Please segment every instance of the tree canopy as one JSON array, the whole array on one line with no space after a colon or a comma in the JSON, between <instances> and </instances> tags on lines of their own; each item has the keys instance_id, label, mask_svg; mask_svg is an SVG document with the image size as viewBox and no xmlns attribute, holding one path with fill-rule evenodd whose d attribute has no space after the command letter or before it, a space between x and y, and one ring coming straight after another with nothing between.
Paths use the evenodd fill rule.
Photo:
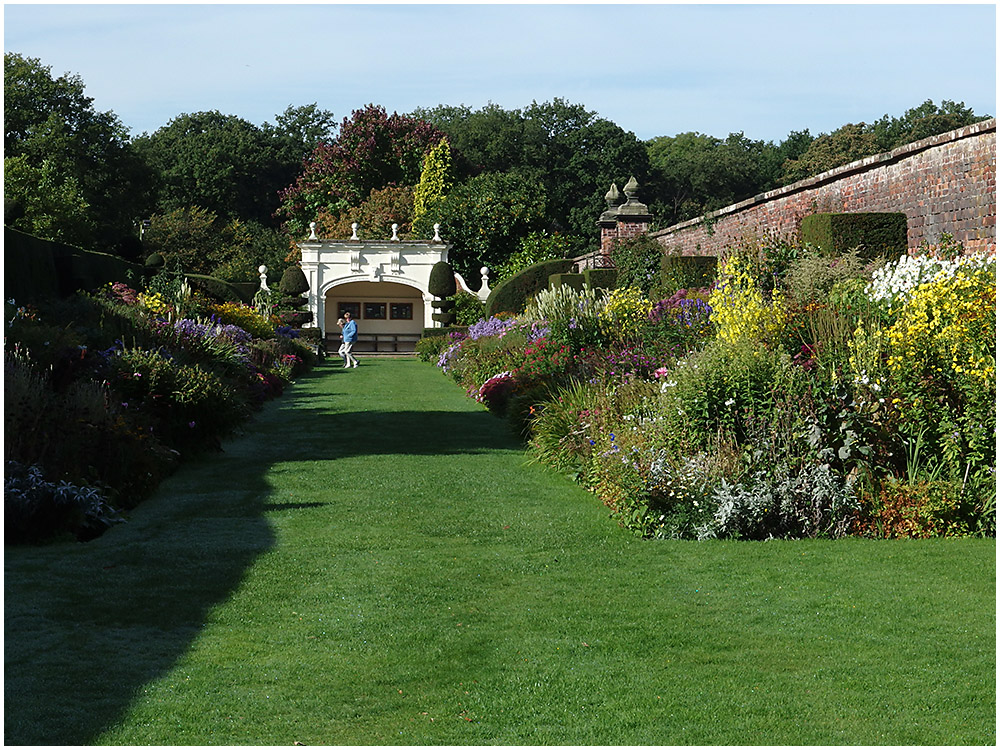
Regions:
<instances>
[{"instance_id":1,"label":"tree canopy","mask_svg":"<svg viewBox=\"0 0 1000 750\"><path fill-rule=\"evenodd\" d=\"M864 157L985 119L960 102L928 100L896 117L887 114L872 123L849 123L829 133L792 132L780 143L753 140L740 131L723 138L690 131L644 141L582 105L558 98L512 110L490 103L479 109L443 104L402 115L370 103L339 122L317 103L290 106L262 126L217 110L180 114L153 132L132 138L114 113L96 111L79 75L55 75L39 59L5 53L5 222L32 234L125 254L138 243L138 220L153 217L144 252L156 245L189 267L233 277L252 272L258 262L285 264L289 237L302 238L313 220L330 236L349 236L351 222L358 222L361 237L387 237L394 222L402 233L429 239L433 223L440 223L457 269L475 279L482 264L494 268L540 256L581 254L598 243L595 222L605 207L603 196L612 182L622 185L634 175L657 226L670 225Z\"/></svg>"},{"instance_id":2,"label":"tree canopy","mask_svg":"<svg viewBox=\"0 0 1000 750\"><path fill-rule=\"evenodd\" d=\"M277 193L284 185L295 164L294 147L277 136L239 117L212 111L180 115L153 133L136 138L135 145L137 152L155 175L155 206L158 211L170 211L190 206L199 206L227 219L237 218L269 222L277 204Z\"/></svg>"},{"instance_id":3,"label":"tree canopy","mask_svg":"<svg viewBox=\"0 0 1000 750\"><path fill-rule=\"evenodd\" d=\"M444 134L429 123L414 117L393 113L390 117L383 106L371 105L353 112L352 117L343 119L338 136L331 142L320 142L304 162L302 172L291 186L282 191L282 203L279 212L292 234L303 234L321 210L338 213L361 204L372 192L392 184L413 186L419 181L424 156L428 150L439 143Z\"/></svg>"},{"instance_id":4,"label":"tree canopy","mask_svg":"<svg viewBox=\"0 0 1000 750\"><path fill-rule=\"evenodd\" d=\"M649 159L644 144L633 134L579 105L557 98L549 102L531 104L523 109L505 110L492 102L476 112L467 107L442 106L416 110L413 115L428 120L447 134L454 152L456 168L460 179L487 173L516 173L543 193L546 207L545 222L550 230L565 233L581 249L593 240L594 223L604 207L603 197L612 181L623 183L633 174L644 185L650 181Z\"/></svg>"},{"instance_id":5,"label":"tree canopy","mask_svg":"<svg viewBox=\"0 0 1000 750\"><path fill-rule=\"evenodd\" d=\"M27 212L36 210L44 199L39 195L54 189L61 197L52 199L52 209L62 219L77 222L63 234L81 243L95 243L102 249L111 250L133 233L135 220L140 216L147 193L149 175L132 151L127 129L113 112L96 111L80 76L65 74L56 78L40 60L15 53L4 53L4 158L21 158L11 166L17 171L17 179L5 184L6 199L12 203L20 202ZM54 240L53 232L60 233L55 221L34 223L35 230ZM81 201L86 205L87 221L80 221L78 211L66 212L70 204L79 206Z\"/></svg>"}]
</instances>

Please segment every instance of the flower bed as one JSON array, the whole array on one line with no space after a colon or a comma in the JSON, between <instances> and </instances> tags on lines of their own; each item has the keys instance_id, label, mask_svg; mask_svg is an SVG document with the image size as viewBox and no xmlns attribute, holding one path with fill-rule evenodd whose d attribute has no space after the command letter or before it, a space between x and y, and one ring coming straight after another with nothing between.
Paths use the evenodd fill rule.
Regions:
<instances>
[{"instance_id":1,"label":"flower bed","mask_svg":"<svg viewBox=\"0 0 1000 750\"><path fill-rule=\"evenodd\" d=\"M681 290L665 300L648 301L638 289L616 289L610 295L561 287L540 293L521 316L480 321L440 353L439 366L497 415L506 415L525 436L538 459L568 473L600 496L623 525L646 537L758 539L858 535L877 537L995 534L995 256L956 256L949 240L949 258L929 247L890 264L866 266L855 257L827 258L801 248L769 258L770 248L745 246L720 261L718 279L712 290Z\"/></svg>"},{"instance_id":2,"label":"flower bed","mask_svg":"<svg viewBox=\"0 0 1000 750\"><path fill-rule=\"evenodd\" d=\"M284 386L314 363L313 351L250 307L216 303L189 290L172 303L159 293L143 293L119 283L38 309L19 307L11 300L5 305L5 459L9 481L5 481L6 542L39 542L59 535L90 539L109 525L103 521L135 506L184 458L216 447L268 399L280 394Z\"/></svg>"}]
</instances>

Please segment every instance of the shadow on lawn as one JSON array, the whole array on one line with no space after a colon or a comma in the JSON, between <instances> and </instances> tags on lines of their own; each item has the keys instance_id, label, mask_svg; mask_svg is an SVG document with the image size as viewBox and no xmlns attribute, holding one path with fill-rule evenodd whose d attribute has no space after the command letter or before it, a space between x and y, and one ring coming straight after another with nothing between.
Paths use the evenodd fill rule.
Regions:
<instances>
[{"instance_id":1,"label":"shadow on lawn","mask_svg":"<svg viewBox=\"0 0 1000 750\"><path fill-rule=\"evenodd\" d=\"M326 460L372 454L464 454L520 448L520 443L486 411L390 411L342 411L357 400L344 390L330 367L321 367L305 377L280 400L268 406L244 436L226 444L224 452L183 466L152 499L137 508L131 520L90 543L8 549L5 559L5 744L44 745L91 745L122 719L130 704L182 660L217 605L232 595L258 557L273 547L275 538L264 512L319 507L322 503L276 503L265 475L273 464L289 461ZM366 397L363 402L378 404L378 398Z\"/></svg>"}]
</instances>

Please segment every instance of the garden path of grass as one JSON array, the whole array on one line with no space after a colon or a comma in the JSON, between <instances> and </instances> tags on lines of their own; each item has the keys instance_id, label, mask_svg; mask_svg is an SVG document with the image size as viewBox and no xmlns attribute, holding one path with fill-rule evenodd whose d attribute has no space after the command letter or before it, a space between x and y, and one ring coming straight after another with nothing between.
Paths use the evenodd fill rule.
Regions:
<instances>
[{"instance_id":1,"label":"garden path of grass","mask_svg":"<svg viewBox=\"0 0 1000 750\"><path fill-rule=\"evenodd\" d=\"M221 453L185 466L123 524L92 543L5 550L5 744L32 744L946 744L995 744L995 540L880 542L861 540L752 543L641 542L617 527L598 500L562 477L529 462L522 444L434 368L418 361L368 359L355 371L323 365L270 405Z\"/></svg>"}]
</instances>

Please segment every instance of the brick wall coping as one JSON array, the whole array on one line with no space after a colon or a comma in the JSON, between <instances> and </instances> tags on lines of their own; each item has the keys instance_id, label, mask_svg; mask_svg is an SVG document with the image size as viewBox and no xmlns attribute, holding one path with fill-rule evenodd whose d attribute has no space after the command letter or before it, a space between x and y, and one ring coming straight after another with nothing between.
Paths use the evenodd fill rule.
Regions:
<instances>
[{"instance_id":1,"label":"brick wall coping","mask_svg":"<svg viewBox=\"0 0 1000 750\"><path fill-rule=\"evenodd\" d=\"M865 172L875 166L890 164L917 153L943 144L960 140L996 130L996 117L907 144L891 151L878 154L841 166L820 174L761 194L702 216L650 233L651 237L655 238L668 236L674 233L703 223L706 218L710 220L739 212L749 207L774 200L774 199L821 186L855 173Z\"/></svg>"}]
</instances>

